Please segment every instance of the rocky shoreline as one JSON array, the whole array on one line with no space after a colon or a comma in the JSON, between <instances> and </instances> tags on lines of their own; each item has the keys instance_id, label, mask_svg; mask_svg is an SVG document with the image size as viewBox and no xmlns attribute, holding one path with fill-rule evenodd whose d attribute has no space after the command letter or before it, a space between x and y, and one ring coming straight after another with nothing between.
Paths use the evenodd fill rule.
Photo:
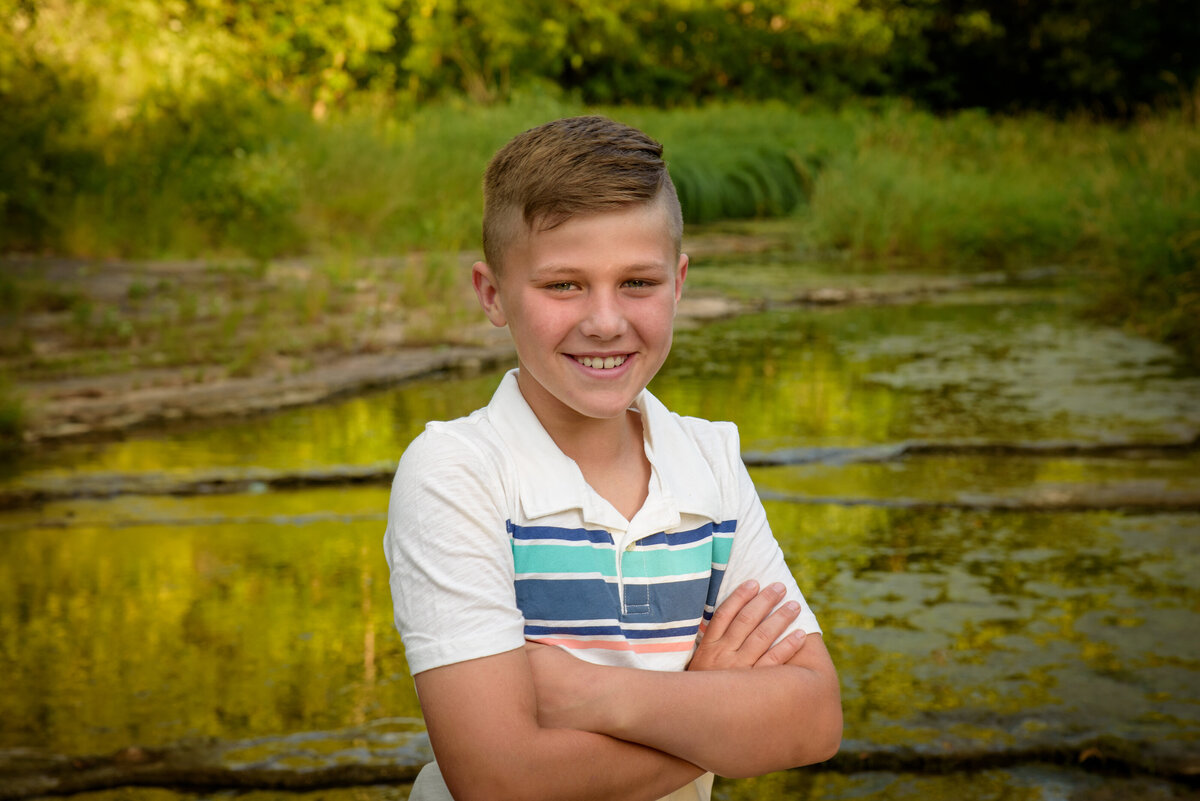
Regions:
<instances>
[{"instance_id":1,"label":"rocky shoreline","mask_svg":"<svg viewBox=\"0 0 1200 801\"><path fill-rule=\"evenodd\" d=\"M443 372L472 372L513 362L515 353L505 332L477 322L457 329L443 343L407 344L401 334L392 334L386 341L352 342L342 349L311 350L302 358L266 364L247 375L232 375L225 369L202 370L192 366L131 369L87 375L56 376L23 380L17 371L16 388L28 412L22 436L28 445L76 439L112 439L138 428L265 413L389 386ZM684 327L771 307L869 305L916 303L935 295L1012 281L1041 280L1043 271L1028 275L1008 276L989 273L932 280L916 279L885 288L833 286L820 286L789 290L773 298L738 299L709 290L684 297L677 315L677 326Z\"/></svg>"}]
</instances>

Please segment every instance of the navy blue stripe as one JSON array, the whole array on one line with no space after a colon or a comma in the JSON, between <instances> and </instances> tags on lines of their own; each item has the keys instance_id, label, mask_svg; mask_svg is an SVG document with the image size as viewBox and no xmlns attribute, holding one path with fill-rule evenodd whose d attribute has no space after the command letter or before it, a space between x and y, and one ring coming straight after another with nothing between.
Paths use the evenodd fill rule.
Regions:
<instances>
[{"instance_id":1,"label":"navy blue stripe","mask_svg":"<svg viewBox=\"0 0 1200 801\"><path fill-rule=\"evenodd\" d=\"M669 533L663 532L639 539L636 543L640 546L661 545L670 546L692 544L711 537L713 532L713 524L709 523L693 530Z\"/></svg>"},{"instance_id":2,"label":"navy blue stripe","mask_svg":"<svg viewBox=\"0 0 1200 801\"><path fill-rule=\"evenodd\" d=\"M731 520L714 524L709 523L692 530L676 532L661 532L638 540L638 545L666 545L670 546L691 544L702 540L716 533L730 533L736 531L737 520Z\"/></svg>"},{"instance_id":3,"label":"navy blue stripe","mask_svg":"<svg viewBox=\"0 0 1200 801\"><path fill-rule=\"evenodd\" d=\"M619 620L623 618L615 584L601 579L531 579L519 578L514 582L517 604L526 619L554 621L609 619ZM663 581L646 585L637 584L627 585L627 589L637 589L639 598L638 609L631 608L629 617L634 618L640 623L668 623L701 617L708 596L712 594L709 577L677 581Z\"/></svg>"},{"instance_id":4,"label":"navy blue stripe","mask_svg":"<svg viewBox=\"0 0 1200 801\"><path fill-rule=\"evenodd\" d=\"M510 521L506 521L506 528L515 540L534 540L543 539L567 541L585 541L600 544L616 545L610 533L604 530L590 530L582 528L564 528L549 526L533 526L527 527L514 524Z\"/></svg>"},{"instance_id":5,"label":"navy blue stripe","mask_svg":"<svg viewBox=\"0 0 1200 801\"><path fill-rule=\"evenodd\" d=\"M601 544L615 544L610 533L602 529L596 530L581 528L566 528L550 526L521 526L506 520L506 529L515 539L526 540L534 540L543 539L569 541L586 541ZM660 532L638 540L639 545L683 545L697 542L715 533L732 533L736 531L737 520L729 520L714 524L710 523L691 530L678 532Z\"/></svg>"},{"instance_id":6,"label":"navy blue stripe","mask_svg":"<svg viewBox=\"0 0 1200 801\"><path fill-rule=\"evenodd\" d=\"M717 598L726 572L724 569L715 568L711 571L706 601L706 605L715 607Z\"/></svg>"},{"instance_id":7,"label":"navy blue stripe","mask_svg":"<svg viewBox=\"0 0 1200 801\"><path fill-rule=\"evenodd\" d=\"M564 580L542 579L517 579L514 583L517 605L526 619L554 620L559 621L619 618L620 607L616 585L599 579L578 579Z\"/></svg>"},{"instance_id":8,"label":"navy blue stripe","mask_svg":"<svg viewBox=\"0 0 1200 801\"><path fill-rule=\"evenodd\" d=\"M628 629L618 626L548 626L526 625L524 629L526 635L550 635L603 636L622 636L628 639L648 639L687 636L695 635L698 630L698 623L693 625L654 630Z\"/></svg>"}]
</instances>

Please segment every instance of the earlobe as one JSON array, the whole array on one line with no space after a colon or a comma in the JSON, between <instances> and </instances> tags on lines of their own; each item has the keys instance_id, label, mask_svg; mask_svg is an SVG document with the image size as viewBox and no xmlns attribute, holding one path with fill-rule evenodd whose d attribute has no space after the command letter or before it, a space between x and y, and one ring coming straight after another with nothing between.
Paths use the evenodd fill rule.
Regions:
<instances>
[{"instance_id":1,"label":"earlobe","mask_svg":"<svg viewBox=\"0 0 1200 801\"><path fill-rule=\"evenodd\" d=\"M480 304L491 323L497 327L504 327L506 323L499 292L499 283L495 274L487 263L481 261L475 263L472 268L472 283Z\"/></svg>"}]
</instances>

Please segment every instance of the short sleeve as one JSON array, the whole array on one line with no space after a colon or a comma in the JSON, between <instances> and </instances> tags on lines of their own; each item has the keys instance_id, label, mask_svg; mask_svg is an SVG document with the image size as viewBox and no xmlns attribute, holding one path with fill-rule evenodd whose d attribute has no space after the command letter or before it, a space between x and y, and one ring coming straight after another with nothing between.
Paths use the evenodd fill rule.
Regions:
<instances>
[{"instance_id":1,"label":"short sleeve","mask_svg":"<svg viewBox=\"0 0 1200 801\"><path fill-rule=\"evenodd\" d=\"M725 575L717 599L718 606L743 582L753 579L763 586L778 581L786 588L786 600L796 600L802 605L799 616L781 637L799 628L808 633L821 633L816 617L802 593L770 528L765 511L751 478L740 456L737 436L735 428L730 434L729 455L735 473L738 513L735 534Z\"/></svg>"},{"instance_id":2,"label":"short sleeve","mask_svg":"<svg viewBox=\"0 0 1200 801\"><path fill-rule=\"evenodd\" d=\"M503 470L496 458L488 458L481 446L455 434L428 429L409 446L399 464L392 488L383 547L389 568L395 623L403 641L411 673L512 650L523 645L524 619L516 604L512 552L507 529L507 509L502 486Z\"/></svg>"}]
</instances>

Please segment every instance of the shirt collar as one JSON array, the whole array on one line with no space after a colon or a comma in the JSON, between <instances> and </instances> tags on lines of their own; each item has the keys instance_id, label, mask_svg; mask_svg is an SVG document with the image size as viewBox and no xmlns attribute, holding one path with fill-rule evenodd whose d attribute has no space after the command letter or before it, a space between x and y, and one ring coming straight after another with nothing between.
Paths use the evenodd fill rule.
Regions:
<instances>
[{"instance_id":1,"label":"shirt collar","mask_svg":"<svg viewBox=\"0 0 1200 801\"><path fill-rule=\"evenodd\" d=\"M575 509L579 510L585 522L616 529L625 527L626 521L588 485L576 463L560 450L541 424L519 390L515 368L505 375L487 408L488 418L506 444L520 474L519 493L523 514L530 520ZM718 485L709 464L685 429L679 417L671 412L646 389L635 399L635 406L642 415L647 457L652 465L651 498L656 481L661 494L660 501L677 523L679 514L699 515L718 523L721 519Z\"/></svg>"}]
</instances>

